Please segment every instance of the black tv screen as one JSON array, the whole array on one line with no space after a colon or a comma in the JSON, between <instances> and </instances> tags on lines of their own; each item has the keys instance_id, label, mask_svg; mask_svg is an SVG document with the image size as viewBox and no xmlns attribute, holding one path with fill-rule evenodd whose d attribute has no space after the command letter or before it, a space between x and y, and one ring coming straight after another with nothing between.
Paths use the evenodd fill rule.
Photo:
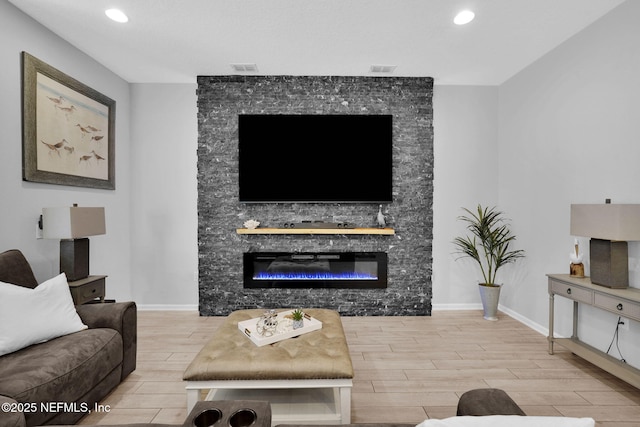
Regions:
<instances>
[{"instance_id":1,"label":"black tv screen","mask_svg":"<svg viewBox=\"0 0 640 427\"><path fill-rule=\"evenodd\" d=\"M239 115L239 201L247 203L289 202L296 203L391 203L392 196L392 115Z\"/></svg>"}]
</instances>

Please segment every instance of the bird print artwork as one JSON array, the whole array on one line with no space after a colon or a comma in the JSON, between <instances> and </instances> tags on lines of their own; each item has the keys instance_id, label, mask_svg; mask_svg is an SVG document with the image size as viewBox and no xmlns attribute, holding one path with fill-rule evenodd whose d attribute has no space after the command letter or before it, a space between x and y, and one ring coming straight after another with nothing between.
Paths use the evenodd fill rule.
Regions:
<instances>
[{"instance_id":1,"label":"bird print artwork","mask_svg":"<svg viewBox=\"0 0 640 427\"><path fill-rule=\"evenodd\" d=\"M63 101L63 97L61 96L57 96L59 97L47 97L53 104L55 109L61 106Z\"/></svg>"},{"instance_id":2,"label":"bird print artwork","mask_svg":"<svg viewBox=\"0 0 640 427\"><path fill-rule=\"evenodd\" d=\"M379 205L379 210L377 214L376 220L379 228L384 228L386 225L386 221L385 216L382 212L382 205Z\"/></svg>"},{"instance_id":3,"label":"bird print artwork","mask_svg":"<svg viewBox=\"0 0 640 427\"><path fill-rule=\"evenodd\" d=\"M76 124L76 127L79 127L83 138L84 138L84 136L90 133L91 133L91 131L84 127L79 124Z\"/></svg>"},{"instance_id":4,"label":"bird print artwork","mask_svg":"<svg viewBox=\"0 0 640 427\"><path fill-rule=\"evenodd\" d=\"M67 120L69 119L69 115L71 115L76 109L74 105L69 106L71 107L57 107L66 114L65 115L65 116Z\"/></svg>"},{"instance_id":5,"label":"bird print artwork","mask_svg":"<svg viewBox=\"0 0 640 427\"><path fill-rule=\"evenodd\" d=\"M84 155L79 157L79 163L86 162L88 164L90 164L90 159L93 158L93 155Z\"/></svg>"},{"instance_id":6,"label":"bird print artwork","mask_svg":"<svg viewBox=\"0 0 640 427\"><path fill-rule=\"evenodd\" d=\"M49 149L49 155L51 155L54 151L59 157L60 155L59 148L61 148L63 144L63 142L60 142L56 144L49 144L41 140L41 143L48 147Z\"/></svg>"},{"instance_id":7,"label":"bird print artwork","mask_svg":"<svg viewBox=\"0 0 640 427\"><path fill-rule=\"evenodd\" d=\"M105 160L105 158L99 155L94 151L92 150L91 152L98 162L101 160Z\"/></svg>"},{"instance_id":8,"label":"bird print artwork","mask_svg":"<svg viewBox=\"0 0 640 427\"><path fill-rule=\"evenodd\" d=\"M35 136L32 141L35 148L35 171L66 175L71 180L75 177L89 178L98 180L111 181L111 175L113 142L111 132L112 126L111 122L112 118L111 103L90 95L89 91L79 90L71 87L59 80L43 73L38 72L36 77L34 131ZM36 180L40 182L50 182L48 176L44 181L38 176Z\"/></svg>"}]
</instances>

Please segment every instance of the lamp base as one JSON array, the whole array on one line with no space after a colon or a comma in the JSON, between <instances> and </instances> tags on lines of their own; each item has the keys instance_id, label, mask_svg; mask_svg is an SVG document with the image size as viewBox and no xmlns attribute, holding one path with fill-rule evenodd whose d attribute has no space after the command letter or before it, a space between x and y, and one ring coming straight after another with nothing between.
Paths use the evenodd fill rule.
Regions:
<instances>
[{"instance_id":1,"label":"lamp base","mask_svg":"<svg viewBox=\"0 0 640 427\"><path fill-rule=\"evenodd\" d=\"M85 278L89 276L89 238L78 238L76 239L64 239L60 241L60 271L65 273L68 281L73 281Z\"/></svg>"},{"instance_id":2,"label":"lamp base","mask_svg":"<svg viewBox=\"0 0 640 427\"><path fill-rule=\"evenodd\" d=\"M590 241L590 261L591 281L592 283L611 288L626 288L629 286L628 257L628 246L626 241L612 241L592 238Z\"/></svg>"}]
</instances>

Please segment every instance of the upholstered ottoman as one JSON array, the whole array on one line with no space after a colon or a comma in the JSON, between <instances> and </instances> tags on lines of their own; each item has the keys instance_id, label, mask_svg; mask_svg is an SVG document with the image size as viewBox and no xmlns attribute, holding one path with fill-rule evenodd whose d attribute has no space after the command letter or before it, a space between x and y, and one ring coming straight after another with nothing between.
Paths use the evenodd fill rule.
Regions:
<instances>
[{"instance_id":1,"label":"upholstered ottoman","mask_svg":"<svg viewBox=\"0 0 640 427\"><path fill-rule=\"evenodd\" d=\"M305 313L322 322L322 329L261 347L255 344L238 329L238 322L259 317L265 310L256 309L232 312L184 372L183 378L186 383L188 411L202 398L203 391L208 391L207 400L226 400L235 399L266 400L271 403L273 423L290 423L321 422L325 424L349 424L351 416L351 394L353 371L350 355L339 314L335 311L324 309L304 309Z\"/></svg>"}]
</instances>

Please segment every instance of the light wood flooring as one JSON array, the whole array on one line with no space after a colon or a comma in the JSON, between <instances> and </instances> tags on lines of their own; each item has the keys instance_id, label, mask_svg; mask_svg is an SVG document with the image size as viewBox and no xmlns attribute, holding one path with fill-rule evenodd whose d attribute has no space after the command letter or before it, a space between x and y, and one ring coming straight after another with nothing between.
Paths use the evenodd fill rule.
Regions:
<instances>
[{"instance_id":1,"label":"light wood flooring","mask_svg":"<svg viewBox=\"0 0 640 427\"><path fill-rule=\"evenodd\" d=\"M640 427L640 391L559 347L555 355L549 355L546 338L503 313L497 322L484 321L480 311L435 311L431 317L342 317L355 371L354 385L352 393L352 423L399 422L418 423L427 418L442 418L454 416L458 398L465 391L476 388L493 387L503 389L530 415L589 417L596 419L598 427ZM80 424L168 423L181 424L186 416L186 400L182 372L225 318L219 317L201 317L195 312L138 311L138 352L137 369L111 394L102 402L110 412L95 412L81 420Z\"/></svg>"}]
</instances>

